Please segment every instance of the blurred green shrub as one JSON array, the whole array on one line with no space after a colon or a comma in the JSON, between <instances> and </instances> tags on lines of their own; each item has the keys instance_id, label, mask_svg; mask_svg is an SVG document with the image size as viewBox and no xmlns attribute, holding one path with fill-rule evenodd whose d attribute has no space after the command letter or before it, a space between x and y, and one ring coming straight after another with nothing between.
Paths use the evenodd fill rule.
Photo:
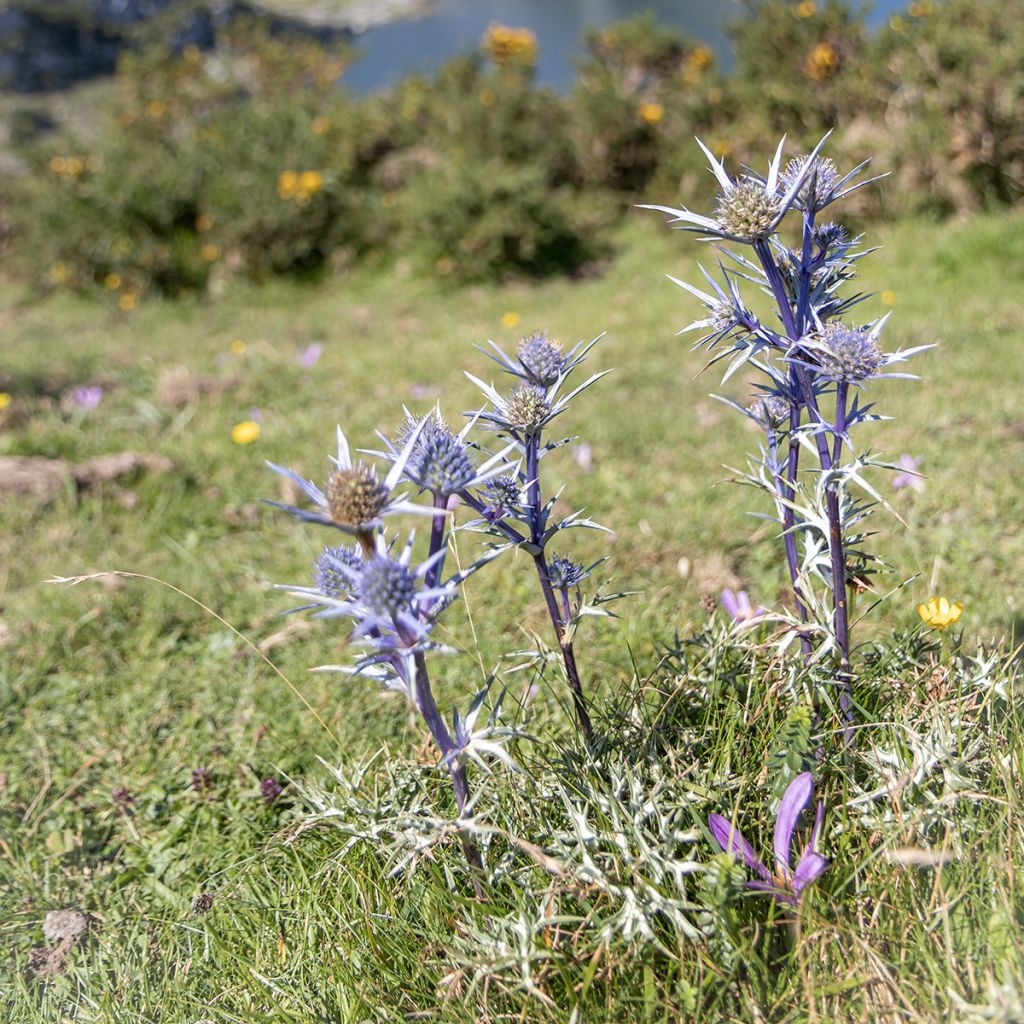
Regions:
<instances>
[{"instance_id":1,"label":"blurred green shrub","mask_svg":"<svg viewBox=\"0 0 1024 1024\"><path fill-rule=\"evenodd\" d=\"M885 164L896 168L890 191L930 211L946 213L1014 203L1024 195L1024 4L1019 0L919 0L910 4L906 13L893 17L874 42L874 59L879 75L877 105L880 111L869 140Z\"/></svg>"},{"instance_id":2,"label":"blurred green shrub","mask_svg":"<svg viewBox=\"0 0 1024 1024\"><path fill-rule=\"evenodd\" d=\"M169 294L209 288L234 275L312 274L370 256L410 256L455 282L579 272L608 253L607 228L639 198L701 206L715 184L691 138L696 134L733 167L759 163L779 132L788 131L794 152L835 126L834 152L844 166L872 156L895 174L887 187L891 209L960 210L1018 201L1024 188L1024 27L1019 0L917 0L874 36L846 4L833 0L746 0L749 15L732 27L738 65L730 76L718 72L710 49L644 16L589 33L574 90L564 97L535 85L537 41L529 31L493 25L475 53L451 61L430 78L413 75L388 92L355 99L339 87L351 54L306 38L272 35L260 21L234 21L210 56L189 48L176 57L156 49L122 60L113 107L90 142L48 143L28 151L32 173L3 190L19 252L58 285L105 286L129 309L147 289ZM860 219L877 211L885 190L863 190L851 212Z\"/></svg>"},{"instance_id":3,"label":"blurred green shrub","mask_svg":"<svg viewBox=\"0 0 1024 1024\"><path fill-rule=\"evenodd\" d=\"M688 156L694 148L685 144L695 134L706 135L726 117L725 96L711 50L672 29L660 27L649 13L588 33L572 99L573 123L585 184L638 196L656 176L665 179L660 185L677 185L684 171L697 169L695 159L681 165L675 157L682 152Z\"/></svg>"}]
</instances>

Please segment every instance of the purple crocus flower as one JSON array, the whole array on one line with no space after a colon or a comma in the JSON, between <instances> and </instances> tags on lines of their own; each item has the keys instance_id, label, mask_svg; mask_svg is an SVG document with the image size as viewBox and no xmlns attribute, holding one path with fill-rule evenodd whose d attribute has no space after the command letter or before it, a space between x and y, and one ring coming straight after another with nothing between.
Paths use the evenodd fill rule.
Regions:
<instances>
[{"instance_id":1,"label":"purple crocus flower","mask_svg":"<svg viewBox=\"0 0 1024 1024\"><path fill-rule=\"evenodd\" d=\"M323 345L317 342L313 342L306 347L299 353L297 357L299 365L304 368L309 369L316 365L323 351Z\"/></svg>"},{"instance_id":2,"label":"purple crocus flower","mask_svg":"<svg viewBox=\"0 0 1024 1024\"><path fill-rule=\"evenodd\" d=\"M919 490L924 490L924 482L918 472L923 459L905 454L900 456L898 464L902 471L892 478L892 489L897 490L908 488Z\"/></svg>"},{"instance_id":3,"label":"purple crocus flower","mask_svg":"<svg viewBox=\"0 0 1024 1024\"><path fill-rule=\"evenodd\" d=\"M734 593L730 588L725 588L722 592L720 600L723 608L735 622L740 623L750 622L767 613L767 609L761 606L753 608L748 594L744 589Z\"/></svg>"},{"instance_id":4,"label":"purple crocus flower","mask_svg":"<svg viewBox=\"0 0 1024 1024\"><path fill-rule=\"evenodd\" d=\"M95 409L102 401L104 392L102 387L98 385L82 385L74 388L72 392L72 399L76 406L87 411Z\"/></svg>"},{"instance_id":5,"label":"purple crocus flower","mask_svg":"<svg viewBox=\"0 0 1024 1024\"><path fill-rule=\"evenodd\" d=\"M823 823L824 805L819 800L814 824L808 841L795 868L791 867L791 850L793 833L801 813L811 800L814 788L813 775L808 772L797 776L788 786L778 809L774 834L774 854L775 870L771 871L758 857L750 844L727 818L714 814L709 816L708 825L712 835L722 850L741 858L758 879L746 883L747 887L770 893L778 902L791 906L797 906L805 888L815 881L829 866L829 862L815 850Z\"/></svg>"}]
</instances>

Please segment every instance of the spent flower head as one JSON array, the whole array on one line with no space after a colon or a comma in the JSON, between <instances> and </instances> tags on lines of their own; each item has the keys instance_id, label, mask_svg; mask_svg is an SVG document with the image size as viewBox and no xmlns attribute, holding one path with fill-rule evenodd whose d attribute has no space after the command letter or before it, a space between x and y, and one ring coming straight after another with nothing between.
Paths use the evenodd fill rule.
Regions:
<instances>
[{"instance_id":1,"label":"spent flower head","mask_svg":"<svg viewBox=\"0 0 1024 1024\"><path fill-rule=\"evenodd\" d=\"M314 509L304 509L274 501L268 503L289 512L302 521L333 527L356 537L367 554L372 554L375 549L374 534L386 516L404 513L435 515L443 512L415 504L395 492L424 424L420 422L411 433L402 451L397 454L389 471L383 479L379 479L374 468L361 462L353 463L347 441L339 426L337 434L338 454L332 461L334 468L323 490L315 484L284 467L268 462L269 467L298 486L314 505Z\"/></svg>"},{"instance_id":2,"label":"spent flower head","mask_svg":"<svg viewBox=\"0 0 1024 1024\"><path fill-rule=\"evenodd\" d=\"M671 215L670 224L677 225L683 230L701 232L706 240L722 239L747 244L758 244L771 236L787 212L793 206L812 169L814 160L827 135L805 162L800 171L784 184L780 180L780 168L785 142L785 136L780 142L765 178L752 174L747 174L734 181L725 170L723 163L698 139L698 143L708 159L720 187L714 218L697 214L685 208L680 209L652 204L642 204L642 208L657 210Z\"/></svg>"}]
</instances>

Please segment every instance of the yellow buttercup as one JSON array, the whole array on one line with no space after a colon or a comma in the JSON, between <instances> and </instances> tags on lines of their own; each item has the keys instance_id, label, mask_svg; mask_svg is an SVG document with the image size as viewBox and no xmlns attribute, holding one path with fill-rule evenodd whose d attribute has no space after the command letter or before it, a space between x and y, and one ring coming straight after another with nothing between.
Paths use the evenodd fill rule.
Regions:
<instances>
[{"instance_id":1,"label":"yellow buttercup","mask_svg":"<svg viewBox=\"0 0 1024 1024\"><path fill-rule=\"evenodd\" d=\"M959 602L950 603L946 597L932 597L929 601L918 605L917 610L922 620L931 627L942 631L958 621L963 611L963 604Z\"/></svg>"}]
</instances>

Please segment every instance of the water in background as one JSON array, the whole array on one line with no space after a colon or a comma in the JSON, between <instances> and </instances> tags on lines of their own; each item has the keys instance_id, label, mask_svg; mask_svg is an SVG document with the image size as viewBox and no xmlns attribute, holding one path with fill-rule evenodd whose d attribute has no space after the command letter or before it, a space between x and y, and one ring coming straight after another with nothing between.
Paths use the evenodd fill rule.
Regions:
<instances>
[{"instance_id":1,"label":"water in background","mask_svg":"<svg viewBox=\"0 0 1024 1024\"><path fill-rule=\"evenodd\" d=\"M346 75L346 84L360 93L392 85L410 72L430 71L449 58L476 48L486 27L493 22L529 28L537 35L539 46L537 73L539 82L563 90L570 86L574 73L573 59L579 55L585 28L600 26L650 10L661 23L673 26L714 47L724 68L732 63L724 26L744 12L739 0L434 0L424 16L373 29L357 38L356 43L363 56ZM870 6L869 23L876 24L905 6L905 0L878 0Z\"/></svg>"}]
</instances>

